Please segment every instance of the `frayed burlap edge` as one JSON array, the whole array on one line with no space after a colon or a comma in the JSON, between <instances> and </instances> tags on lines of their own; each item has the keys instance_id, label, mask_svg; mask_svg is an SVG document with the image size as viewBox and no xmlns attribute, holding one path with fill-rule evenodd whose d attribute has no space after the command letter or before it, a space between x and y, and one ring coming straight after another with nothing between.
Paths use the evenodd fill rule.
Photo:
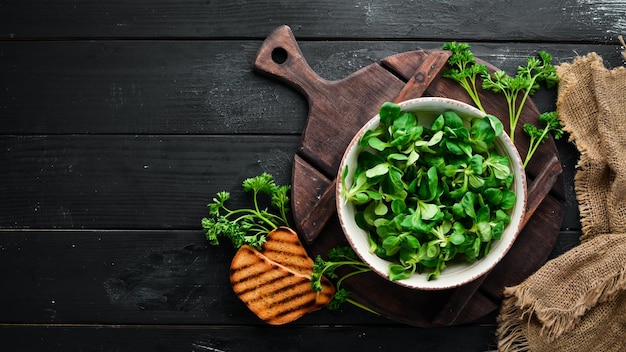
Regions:
<instances>
[{"instance_id":1,"label":"frayed burlap edge","mask_svg":"<svg viewBox=\"0 0 626 352\"><path fill-rule=\"evenodd\" d=\"M597 53L593 52L584 56L580 56L574 59L572 63L564 63L557 67L557 72L560 78L559 85L559 92L556 104L558 111L562 110L561 107L565 102L566 97L569 97L574 89L579 89L582 83L579 82L575 67L582 66L590 66L605 70L602 59ZM596 234L592 234L593 224L587 219L594 219L592 206L589 195L590 180L588 178L588 173L582 172L576 172L574 179L574 189L580 215L582 231L581 241L585 241L589 237ZM580 132L571 127L560 113L558 117L563 126L563 130L569 134L569 141L574 143L580 154L576 167L579 170L585 170L589 167L592 159L588 157L589 153L586 144L581 142L577 143L579 139L577 133ZM591 89L594 87L587 87Z\"/></svg>"},{"instance_id":2,"label":"frayed burlap edge","mask_svg":"<svg viewBox=\"0 0 626 352\"><path fill-rule=\"evenodd\" d=\"M569 71L569 67L576 65L589 60L598 61L602 62L602 60L594 51L582 57L576 57L572 63L564 63L557 68L560 77L559 86L559 98L570 95L571 90L579 86L578 80L575 74L571 73L563 76L563 71ZM579 172L574 175L575 185L574 189L576 198L578 202L578 206L581 219L589 218L590 210L587 206L589 204L587 194L586 183ZM576 147L580 154L580 157L575 168L580 169L586 167L586 161L587 149L585 144L577 144ZM558 117L563 127L563 130L569 134L569 142L576 144L576 130L572 129L563 119L560 113ZM583 234L587 233L589 226L582 219L581 224ZM558 99L556 105L559 112L559 107L563 103L561 99Z\"/></svg>"},{"instance_id":3,"label":"frayed burlap edge","mask_svg":"<svg viewBox=\"0 0 626 352\"><path fill-rule=\"evenodd\" d=\"M498 337L498 347L497 351L509 351L530 352L530 345L524 333L523 326L526 322L520 311L520 307L516 304L516 300L512 298L504 299L498 318L498 327L496 333ZM528 322L532 318L532 312L527 312Z\"/></svg>"},{"instance_id":4,"label":"frayed burlap edge","mask_svg":"<svg viewBox=\"0 0 626 352\"><path fill-rule=\"evenodd\" d=\"M605 67L602 59L597 53L593 52L584 56L578 57L571 63L564 63L557 67L557 72L560 77L558 98L556 103L558 112L563 104L567 103L567 97L570 96L573 89L579 89L582 83L578 81L577 70L571 68L581 65L593 68L589 74L593 75L593 72L605 74L609 76L613 75L622 74L626 67L618 67L610 70ZM597 188L596 180L589 178L589 173L585 172L577 172L574 178L575 192L580 214L582 231L581 242L584 242L598 235L598 223L594 224L600 217L594 216L593 202L590 196L590 188L593 189ZM587 146L579 140L576 130L572 128L568 125L568 121L564 121L564 117L559 114L560 121L563 126L563 130L569 134L569 141L574 143L581 154L576 166L578 170L583 170L594 167L594 163L600 162L605 165L607 160L595 160L589 157ZM602 109L607 110L610 108L605 106L603 101L597 101L596 109ZM621 54L626 58L626 48ZM620 35L620 42L623 43L623 39ZM594 87L587 87L591 89Z\"/></svg>"},{"instance_id":5,"label":"frayed burlap edge","mask_svg":"<svg viewBox=\"0 0 626 352\"><path fill-rule=\"evenodd\" d=\"M572 330L586 312L596 306L614 299L618 294L626 289L626 266L614 275L609 277L594 288L583 295L567 310L544 306L541 301L534 297L525 283L512 287L504 288L504 298L498 320L498 328L496 333L498 337L498 351L514 351L525 352L530 351L530 346L524 331L524 324L532 324L532 319L537 319L541 326L541 335L546 337L547 342L552 342L563 334Z\"/></svg>"},{"instance_id":6,"label":"frayed burlap edge","mask_svg":"<svg viewBox=\"0 0 626 352\"><path fill-rule=\"evenodd\" d=\"M626 289L626 267L609 277L594 289L589 291L584 295L568 310L556 309L544 306L541 302L531 295L527 286L528 279L518 286L504 288L504 297L498 318L498 327L496 333L498 340L498 351L530 352L531 347L524 330L531 324L541 324L541 335L545 334L547 341L552 342L563 334L573 329L587 311L600 304L612 300L621 292ZM577 189L576 190L581 216L590 210L579 204L585 204L585 193ZM571 76L568 84L560 85L559 89L566 91L577 84ZM626 61L626 45L621 34L618 38L624 49L621 54ZM573 131L564 126L564 130L570 134L570 141L575 142ZM584 148L577 147L582 156L585 152ZM597 56L602 64L602 59L594 52L588 55ZM590 58L580 57L574 60L585 60ZM578 167L584 166L579 162Z\"/></svg>"}]
</instances>

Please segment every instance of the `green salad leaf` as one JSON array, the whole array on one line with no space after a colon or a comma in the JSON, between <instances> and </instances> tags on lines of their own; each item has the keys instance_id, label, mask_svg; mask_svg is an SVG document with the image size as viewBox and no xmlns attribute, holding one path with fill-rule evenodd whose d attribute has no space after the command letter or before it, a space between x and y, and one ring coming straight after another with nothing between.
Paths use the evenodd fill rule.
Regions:
<instances>
[{"instance_id":1,"label":"green salad leaf","mask_svg":"<svg viewBox=\"0 0 626 352\"><path fill-rule=\"evenodd\" d=\"M368 233L371 252L390 261L389 274L392 281L407 278L417 273L426 273L428 279L436 279L451 260L472 262L487 255L494 240L499 240L510 219L510 211L515 204L516 194L510 190L513 180L509 157L498 153L493 142L503 131L502 123L496 117L489 115L466 122L455 111L447 111L436 117L428 127L420 123L421 116L413 112L402 111L399 105L387 102L380 107L380 125L363 135L359 142L360 148L352 182L348 183L348 166L342 172L342 197L356 206L356 223Z\"/></svg>"}]
</instances>

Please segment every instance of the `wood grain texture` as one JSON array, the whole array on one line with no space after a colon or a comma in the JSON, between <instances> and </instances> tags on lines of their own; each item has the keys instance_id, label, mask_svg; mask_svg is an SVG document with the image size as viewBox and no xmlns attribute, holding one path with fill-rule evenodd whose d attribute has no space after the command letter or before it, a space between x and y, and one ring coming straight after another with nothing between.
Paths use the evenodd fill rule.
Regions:
<instances>
[{"instance_id":1,"label":"wood grain texture","mask_svg":"<svg viewBox=\"0 0 626 352\"><path fill-rule=\"evenodd\" d=\"M5 116L0 123L2 133L39 133L48 134L71 133L166 133L170 134L227 133L299 133L305 122L297 117L304 114L302 105L290 90L267 86L265 80L253 73L250 66L259 44L254 42L183 42L115 41L78 42L65 41L61 42L0 42L2 82L0 100ZM300 103L286 108L285 101L294 101Z\"/></svg>"},{"instance_id":2,"label":"wood grain texture","mask_svg":"<svg viewBox=\"0 0 626 352\"><path fill-rule=\"evenodd\" d=\"M7 323L32 324L177 324L222 325L238 324L262 326L266 324L252 314L234 294L229 281L229 266L235 252L229 242L217 247L209 245L201 230L134 231L130 230L32 230L28 231L0 231L0 283L4 289L0 291L0 325ZM394 322L347 305L340 312L323 309L307 315L290 325L351 324L389 325Z\"/></svg>"},{"instance_id":3,"label":"wood grain texture","mask_svg":"<svg viewBox=\"0 0 626 352\"><path fill-rule=\"evenodd\" d=\"M394 99L397 91L401 90L405 83L380 65L376 64L369 65L340 80L332 81L323 79L309 66L288 26L281 26L268 35L255 58L254 69L287 83L300 92L306 97L309 106L307 122L301 138L301 144L297 153L328 176L335 174L341 158L335 151L345 149L352 138L354 126L361 126L367 122L383 102ZM274 54L277 50L285 54L284 62L275 60Z\"/></svg>"},{"instance_id":4,"label":"wood grain texture","mask_svg":"<svg viewBox=\"0 0 626 352\"><path fill-rule=\"evenodd\" d=\"M278 84L269 84L266 77L253 72L251 66L262 41L140 41L106 40L102 41L0 41L0 107L3 115L0 121L0 134L284 134L300 134L304 130L308 109L307 100L292 88ZM345 42L306 41L300 43L300 49L313 70L326 80L340 80L357 71L388 56L411 50L440 48L442 42L397 41ZM572 60L577 53L596 51L605 58L607 68L622 65L615 45L563 44L515 44L473 43L472 48L476 56L510 73L541 48L548 49L558 63ZM539 91L533 100L541 112L555 109L555 92Z\"/></svg>"},{"instance_id":5,"label":"wood grain texture","mask_svg":"<svg viewBox=\"0 0 626 352\"><path fill-rule=\"evenodd\" d=\"M9 202L0 203L0 228L125 228L186 229L195 228L200 216L204 216L207 204L216 192L224 190L233 192L233 205L243 205L240 182L263 171L272 172L280 184L290 184L293 157L299 142L299 136L270 137L266 136L186 136L104 135L100 136L80 135L50 135L46 136L0 136L1 165L4 180L0 185L0 196ZM567 195L566 211L562 229L581 229L573 187L573 175L577 158L569 155L563 162ZM324 192L324 187L308 190L314 194ZM225 151L237 151L236 158Z\"/></svg>"},{"instance_id":6,"label":"wood grain texture","mask_svg":"<svg viewBox=\"0 0 626 352\"><path fill-rule=\"evenodd\" d=\"M0 167L3 171L3 181L0 185L0 228L187 229L198 228L201 217L206 215L208 210L206 206L219 190L232 192L232 207L250 205L241 187L241 182L262 172L272 172L278 184L290 184L290 165L298 143L298 136L205 136L89 135L67 136L0 136Z\"/></svg>"},{"instance_id":7,"label":"wood grain texture","mask_svg":"<svg viewBox=\"0 0 626 352\"><path fill-rule=\"evenodd\" d=\"M292 351L348 350L376 351L405 349L407 335L426 351L486 351L494 345L495 315L460 327L431 329L413 328L347 305L337 312L319 311L280 329L265 326L232 294L226 271L234 250L228 246L208 247L198 223L215 191L233 191L233 206L245 205L249 199L240 190L241 180L264 171L272 172L281 184L288 183L308 112L308 100L290 87L271 83L250 68L264 37L280 24L290 25L311 68L327 81L339 80L390 55L418 49L438 49L445 40L470 41L476 56L510 73L537 49L548 49L557 63L570 61L578 55L593 51L603 56L607 67L623 66L616 35L625 33L626 3L622 0L600 2L585 0L507 2L503 7L486 0L458 1L289 1L279 0L195 1L149 0L111 1L26 0L0 2L0 242L0 337L3 351L230 351L269 350ZM563 176L565 213L551 259L578 245L580 222L573 186L577 153L574 145L557 140ZM540 111L554 110L556 93L540 90L533 100ZM479 290L480 296L493 299L491 290Z\"/></svg>"},{"instance_id":8,"label":"wood grain texture","mask_svg":"<svg viewBox=\"0 0 626 352\"><path fill-rule=\"evenodd\" d=\"M176 351L199 352L297 351L302 352L337 351L347 351L355 349L365 352L400 350L406 349L407 337L422 348L432 351L448 351L481 352L494 347L494 328L490 326L475 326L460 328L445 328L430 330L420 329L403 326L361 326L357 325L298 327L291 328L285 327L280 328L244 326L100 326L73 326L51 327L30 326L17 328L13 327L0 327L0 335L6 352L31 351L45 352L52 351L108 351L131 352ZM457 343L459 339L463 340L462 344Z\"/></svg>"},{"instance_id":9,"label":"wood grain texture","mask_svg":"<svg viewBox=\"0 0 626 352\"><path fill-rule=\"evenodd\" d=\"M167 38L175 37L190 38L261 38L279 25L288 24L303 38L398 39L414 38L437 39L444 37L475 41L589 41L617 43L616 35L626 32L626 4L623 0L604 2L585 0L570 0L555 2L532 0L521 2L509 2L494 9L494 3L488 0L466 1L402 1L398 0L379 2L317 0L304 2L275 0L267 1L176 1L168 0L150 1L144 0L103 2L92 0L78 3L66 0L53 2L28 0L5 3L0 16L0 33L5 38L113 38L125 37L144 38L148 37ZM233 26L234 17L238 25Z\"/></svg>"},{"instance_id":10,"label":"wood grain texture","mask_svg":"<svg viewBox=\"0 0 626 352\"><path fill-rule=\"evenodd\" d=\"M3 288L0 292L0 325L8 323L30 324L115 324L189 324L212 325L244 324L263 325L261 321L255 318L235 296L229 283L228 268L235 251L228 243L218 247L209 246L201 230L153 230L149 231L123 230L2 230L0 234L0 283ZM396 323L347 304L339 311L321 310L306 316L291 325L357 324L382 326ZM577 245L580 232L561 232L550 258L555 257ZM482 323L493 324L493 317L489 317ZM511 280L515 280L515 273L511 273Z\"/></svg>"},{"instance_id":11,"label":"wood grain texture","mask_svg":"<svg viewBox=\"0 0 626 352\"><path fill-rule=\"evenodd\" d=\"M440 51L411 51L384 58L380 64L374 63L341 80L331 81L323 79L313 71L306 61L289 26L280 26L269 34L255 58L254 68L294 88L303 94L309 103L307 122L294 163L292 182L295 186L292 194L294 203L294 218L297 229L312 255L324 255L337 244L325 245L328 241L340 241L342 230L337 228L333 206L333 188L337 181L333 179L346 146L356 132L377 110L383 101L395 101L422 96L441 96L472 103L467 94L457 83L441 77L449 53ZM555 243L564 213L564 205L558 201L543 200L550 193L565 199L561 175L562 169L554 141L550 139L542 144L525 171L530 178L529 182L527 214L522 221L524 229L515 243L515 247L489 276L487 285L481 285L487 276L457 289L433 292L409 290L390 283L373 274L360 275L351 279L345 286L357 294L356 300L382 314L396 320L422 327L460 324L470 322L496 310L500 300L500 293L504 287L520 283L544 263ZM526 154L528 140L521 130L523 123L536 123L540 113L530 99L523 107L516 146L522 157ZM507 128L504 117L508 110L501 95L479 89L479 94L487 112L500 117ZM538 208L551 217L531 217ZM479 288L490 293L491 301L478 292ZM483 61L492 72L501 69ZM395 300L383 299L390 294L399 299ZM399 76L394 78L385 68Z\"/></svg>"}]
</instances>

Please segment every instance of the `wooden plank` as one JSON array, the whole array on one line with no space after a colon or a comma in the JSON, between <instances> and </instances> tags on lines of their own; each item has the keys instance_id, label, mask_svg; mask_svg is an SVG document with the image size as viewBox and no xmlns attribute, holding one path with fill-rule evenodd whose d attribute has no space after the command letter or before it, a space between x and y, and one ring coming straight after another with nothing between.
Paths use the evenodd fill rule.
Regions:
<instances>
[{"instance_id":1,"label":"wooden plank","mask_svg":"<svg viewBox=\"0 0 626 352\"><path fill-rule=\"evenodd\" d=\"M206 213L206 205L216 192L223 190L233 192L233 204L244 204L239 182L265 171L272 173L280 184L290 184L293 158L299 142L299 136L211 136L51 135L47 136L0 136L0 167L3 171L3 182L0 186L0 228L168 228L189 229L196 228L200 217ZM574 159L570 158L564 161L564 170L568 172L566 214L561 229L579 229L578 210L573 188Z\"/></svg>"},{"instance_id":2,"label":"wooden plank","mask_svg":"<svg viewBox=\"0 0 626 352\"><path fill-rule=\"evenodd\" d=\"M51 135L46 136L0 136L0 169L4 178L0 188L0 228L34 228L191 229L198 229L200 218L207 214L207 204L219 190L233 193L232 206L250 205L241 188L241 181L267 171L273 174L279 184L290 184L291 164L300 136L167 136L131 135Z\"/></svg>"},{"instance_id":3,"label":"wooden plank","mask_svg":"<svg viewBox=\"0 0 626 352\"><path fill-rule=\"evenodd\" d=\"M383 59L382 64L396 72L408 84L401 90L395 82L399 79L390 79L381 74L381 65L373 64L334 84L319 77L306 62L289 26L281 26L271 33L263 43L254 64L254 68L290 85L305 95L309 104L309 114L294 168L292 181L298 189L303 188L305 193L293 192L294 204L309 204L312 190L320 189L320 173L330 178L337 173L337 165L347 143L364 122L363 116L372 116L377 111L359 102L365 97L367 101L373 101L381 96L394 96L397 102L414 96L405 93L420 81L427 81L420 90L415 91L418 97L427 92L430 96L442 96L470 102L465 91L456 83L441 77L441 72L450 53L439 51L410 51ZM426 293L398 289L392 284L372 275L363 275L351 280L352 288L361 295L360 301L386 316L418 326L454 325L461 317L465 307L482 317L496 310L496 305L475 292L483 279L456 290L450 295L439 291L435 297ZM551 189L562 198L566 197L562 185L552 187L562 172L554 140L544 143L527 169L528 173L536 175L534 182L530 184L527 211L523 224L530 218L539 205L556 205L553 209L548 208L544 211L555 215L551 217L551 231L545 232L545 226L524 228L525 232L545 234L544 243L554 245L562 219L563 207L561 203L541 203ZM323 254L336 245L323 246L313 241L318 234L331 239L342 237L331 221L332 189L327 189L314 198L319 200L313 208L295 207L293 217L312 253ZM526 262L534 271L544 263L553 247L547 245L544 251L511 252L508 262L515 269L518 261ZM501 97L491 92L481 91L481 97L487 111L501 118L508 113L506 105ZM519 124L536 123L540 113L532 101L528 100ZM517 148L523 156L528 140L517 138ZM519 246L528 247L526 241L529 236L520 236ZM387 295L391 292L396 297L395 301L383 299L380 294ZM431 308L442 306L434 321ZM344 103L355 101L357 106L354 108ZM325 226L322 231L308 224ZM486 63L491 72L499 69ZM377 84L382 79L390 82L386 85ZM501 285L495 289L499 292L505 286ZM525 255L510 257L517 252ZM464 319L471 321L471 317L465 315ZM544 170L537 169L543 163Z\"/></svg>"},{"instance_id":4,"label":"wooden plank","mask_svg":"<svg viewBox=\"0 0 626 352\"><path fill-rule=\"evenodd\" d=\"M364 124L375 114L381 104L394 98L397 92L406 84L393 74L378 64L369 65L341 80L335 81L325 80L313 71L302 54L290 28L286 26L281 26L271 33L263 43L253 65L256 70L272 76L288 84L304 94L307 99L309 107L307 122L302 136L298 154L328 177L332 177L336 172L342 155L335 152L345 150L355 133L355 129ZM273 56L279 49L286 57L278 62Z\"/></svg>"},{"instance_id":5,"label":"wooden plank","mask_svg":"<svg viewBox=\"0 0 626 352\"><path fill-rule=\"evenodd\" d=\"M6 351L37 351L41 352L54 351L125 351L134 352L171 351L204 352L291 351L309 352L358 350L365 352L402 350L406 349L407 339L420 346L420 350L478 352L489 350L495 348L495 329L494 325L472 326L457 328L421 329L400 326L316 326L285 328L240 326L47 326L0 327L0 337Z\"/></svg>"},{"instance_id":6,"label":"wooden plank","mask_svg":"<svg viewBox=\"0 0 626 352\"><path fill-rule=\"evenodd\" d=\"M369 38L423 38L428 40L452 37L465 40L556 41L606 42L612 40L616 43L617 34L626 32L624 21L626 3L622 0L606 2L586 1L550 2L539 0L512 2L494 9L494 3L488 0L447 2L421 1L408 3L398 0L379 3L364 3L357 1L338 2L329 0L310 1L305 3L274 0L237 2L205 1L138 0L119 2L105 2L91 1L78 3L67 0L51 2L31 0L4 2L0 16L0 33L3 38L115 38L124 37L143 38L147 37L166 38L176 37L187 38L260 38L280 24L288 24L297 29L301 38ZM237 26L232 25L233 18L237 18Z\"/></svg>"},{"instance_id":7,"label":"wooden plank","mask_svg":"<svg viewBox=\"0 0 626 352\"><path fill-rule=\"evenodd\" d=\"M555 141L560 155L560 159L563 169L563 183L566 195L567 195L563 201L566 209L561 227L564 230L581 230L579 209L575 191L574 178L577 171L576 165L579 159L579 153L573 143L566 142L570 135L566 134L561 140Z\"/></svg>"},{"instance_id":8,"label":"wooden plank","mask_svg":"<svg viewBox=\"0 0 626 352\"><path fill-rule=\"evenodd\" d=\"M250 66L258 47L258 42L188 42L114 41L0 42L0 74L1 78L0 104L3 108L3 118L0 122L0 131L5 134L42 133L166 133L170 134L205 133L246 133L289 134L299 133L303 129L306 104L303 99L288 88L269 84L267 79L253 73Z\"/></svg>"},{"instance_id":9,"label":"wooden plank","mask_svg":"<svg viewBox=\"0 0 626 352\"><path fill-rule=\"evenodd\" d=\"M100 41L0 41L0 107L2 111L0 134L100 134L104 133L145 134L300 134L305 126L308 108L305 98L293 89L253 72L251 66L262 41L131 41L108 40ZM439 48L442 43L407 41L338 42L306 41L299 44L304 56L314 71L327 80L339 80L385 57L410 50ZM571 61L577 53L596 51L606 59L608 68L622 64L614 45L555 45L507 43L473 43L472 48L477 56L511 73L538 49L548 49L555 57L556 62ZM533 100L540 111L555 110L555 93L540 91Z\"/></svg>"},{"instance_id":10,"label":"wooden plank","mask_svg":"<svg viewBox=\"0 0 626 352\"><path fill-rule=\"evenodd\" d=\"M0 232L0 281L0 324L63 324L80 323L89 324L234 324L263 325L233 293L228 280L228 269L234 250L228 242L216 247L208 244L201 230L4 230ZM303 317L289 326L331 324L367 324L385 326L394 322L347 304L337 311L320 310ZM579 232L562 232L551 257L555 257L577 245ZM492 316L485 323L494 322Z\"/></svg>"},{"instance_id":11,"label":"wooden plank","mask_svg":"<svg viewBox=\"0 0 626 352\"><path fill-rule=\"evenodd\" d=\"M571 231L568 230L560 232L552 252L547 260L553 259L570 250L576 246L580 244L580 237L582 233L581 231Z\"/></svg>"},{"instance_id":12,"label":"wooden plank","mask_svg":"<svg viewBox=\"0 0 626 352\"><path fill-rule=\"evenodd\" d=\"M0 271L4 273L0 278L0 324L64 324L73 323L96 324L177 324L229 325L233 324L266 325L251 313L232 291L228 277L230 261L235 252L229 242L217 247L209 245L201 230L187 231L101 231L54 231L0 231ZM301 318L294 324L364 323L378 325L390 324L388 320L347 304L341 311L320 310Z\"/></svg>"},{"instance_id":13,"label":"wooden plank","mask_svg":"<svg viewBox=\"0 0 626 352\"><path fill-rule=\"evenodd\" d=\"M238 43L215 43L217 54L196 42L175 43L164 42L152 47L146 42L129 43L121 42L92 43L88 42L0 42L7 65L0 66L0 70L6 70L10 79L2 81L3 89L0 98L5 113L0 121L0 130L7 134L88 133L249 133L299 133L304 126L306 115L306 103L302 97L279 84L268 83L266 79L252 74L249 66L258 45L244 45L246 54L236 54ZM392 48L414 47L417 43L393 43L366 43L368 49L362 49L364 43L302 43L304 56L313 58L312 67L331 79L338 79L376 58L393 52ZM191 86L190 91L207 88L203 84L210 80L204 77L194 84L192 76L184 67L201 58L190 53L212 52L216 58L223 50L240 78L232 81L221 80L216 91L221 92L212 98L202 97L191 98L195 93L181 99L170 99L177 106L168 106L169 82L180 81L178 73L167 76L162 81L155 79L170 71L186 72L183 86ZM567 209L562 228L575 229L580 228L572 181L577 159L575 146L559 140L564 169ZM476 55L504 64L503 69L512 70L515 56L521 58L534 50L534 45L520 45L504 49L494 44L473 44ZM131 71L123 68L123 62L135 62L138 67L150 49L166 57L159 62L178 62L189 54L193 57L182 61L181 67L164 69L155 64L146 64L147 70ZM560 60L571 60L576 52L596 50L611 60L606 64L611 65L618 55L611 55L612 47L559 45L553 48ZM148 86L151 93L141 95L143 103L139 105L135 98L116 97L124 104L119 107L113 98L118 95L115 82L128 82L118 87L121 92L132 90L132 82L143 82L137 86ZM554 95L540 92L534 100L541 111L554 109ZM224 107L233 109L234 114L204 112L207 106L225 103ZM112 99L95 99L101 86L110 86ZM47 53L48 66L39 65L39 56L29 54L40 49ZM98 55L101 49L109 53L108 59L99 63L87 60ZM255 87L254 93L242 88L247 74ZM62 83L65 81L83 82L78 90ZM219 77L218 72L210 71L208 77ZM183 52L182 56L176 56L175 52Z\"/></svg>"}]
</instances>

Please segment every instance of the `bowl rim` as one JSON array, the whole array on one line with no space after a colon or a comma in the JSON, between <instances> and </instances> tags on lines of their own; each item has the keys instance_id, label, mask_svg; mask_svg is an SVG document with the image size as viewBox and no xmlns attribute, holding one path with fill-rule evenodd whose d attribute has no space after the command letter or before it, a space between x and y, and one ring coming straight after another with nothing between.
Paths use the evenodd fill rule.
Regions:
<instances>
[{"instance_id":1,"label":"bowl rim","mask_svg":"<svg viewBox=\"0 0 626 352\"><path fill-rule=\"evenodd\" d=\"M527 197L527 182L522 160L517 149L505 131L496 140L501 142L500 148L505 150L511 159L511 167L515 176L512 186L517 196L516 202L511 212L511 221L505 229L502 238L493 244L489 254L473 263L455 265L453 271L449 265L436 279L428 281L425 274L414 274L410 278L393 281L389 279L388 270L389 261L382 259L366 250L361 250L370 246L364 246L368 240L366 232L358 227L353 231L356 225L353 218L349 220L344 218L345 207L355 207L341 197L342 184L341 179L347 160L361 150L357 142L366 130L373 128L379 124L379 114L376 114L362 126L349 143L342 157L338 171L335 189L337 211L340 225L345 237L360 259L368 265L375 273L391 282L408 288L426 290L440 290L453 288L469 283L491 271L509 251L523 227L523 220L526 211ZM420 97L403 101L399 103L403 110L424 110L436 113L452 109L470 118L486 116L484 112L469 104L449 98L441 97ZM354 170L349 170L348 182L351 178ZM463 275L461 280L452 276L456 274Z\"/></svg>"}]
</instances>

